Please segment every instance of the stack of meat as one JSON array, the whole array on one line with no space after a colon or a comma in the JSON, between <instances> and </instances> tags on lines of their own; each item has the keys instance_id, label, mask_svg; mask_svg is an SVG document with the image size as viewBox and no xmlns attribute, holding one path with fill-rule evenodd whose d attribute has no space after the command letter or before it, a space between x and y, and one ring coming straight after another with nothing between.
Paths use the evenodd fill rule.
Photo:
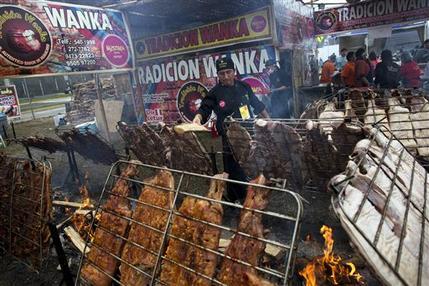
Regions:
<instances>
[{"instance_id":1,"label":"stack of meat","mask_svg":"<svg viewBox=\"0 0 429 286\"><path fill-rule=\"evenodd\" d=\"M259 119L255 121L253 129L254 133L253 139L247 130L237 122L232 122L228 123L227 134L228 141L231 147L234 156L249 177L255 177L262 173L267 177L272 178L276 178L289 179L294 187L299 188L303 186L306 177L305 168L303 161L303 146L301 137L295 129L282 122ZM293 172L298 169L303 172Z\"/></svg>"},{"instance_id":2,"label":"stack of meat","mask_svg":"<svg viewBox=\"0 0 429 286\"><path fill-rule=\"evenodd\" d=\"M82 122L92 121L95 116L95 101L97 100L97 96L95 84L95 80L91 80L83 83L78 83L73 85L73 100L70 105L70 108L67 112L66 117L67 121L76 124ZM115 97L115 91L112 78L103 78L100 82L101 88L101 92L103 99Z\"/></svg>"},{"instance_id":3,"label":"stack of meat","mask_svg":"<svg viewBox=\"0 0 429 286\"><path fill-rule=\"evenodd\" d=\"M127 243L126 243L121 256L122 262L120 267L121 281L124 285L149 285L157 260L158 253L161 251L161 247L163 240L163 233L166 229L168 216L171 209L173 201L174 179L171 173L165 170L160 170L156 176L146 181L146 185L139 196L137 204L132 217L132 221Z\"/></svg>"},{"instance_id":4,"label":"stack of meat","mask_svg":"<svg viewBox=\"0 0 429 286\"><path fill-rule=\"evenodd\" d=\"M192 197L186 197L179 208L180 215L174 216L170 239L161 273L161 281L170 285L211 285L210 279L214 276L218 260L217 255L213 253L191 245L191 243L216 251L219 245L221 229L192 219L196 219L218 225L222 225L223 211L222 204ZM215 175L210 184L210 188L207 197L216 200L220 200L225 189L226 182L217 180L219 178L227 178L226 174ZM189 267L201 275L195 274L183 267ZM186 240L188 242L184 242L178 239Z\"/></svg>"},{"instance_id":5,"label":"stack of meat","mask_svg":"<svg viewBox=\"0 0 429 286\"><path fill-rule=\"evenodd\" d=\"M0 239L2 239L5 245L11 249L13 255L30 263L33 267L37 269L41 267L41 259L40 254L45 253L49 244L49 238L50 234L46 223L51 220L52 201L51 196L51 170L46 164L11 158L0 154L0 182L1 180L0 191L1 204L0 211L0 219L4 227L0 232Z\"/></svg>"},{"instance_id":6,"label":"stack of meat","mask_svg":"<svg viewBox=\"0 0 429 286\"><path fill-rule=\"evenodd\" d=\"M268 203L269 190L255 187L249 187L247 193L243 207L248 208L241 211L238 228L237 231L252 236L250 237L237 233L232 240L225 252L226 256L222 262L218 279L223 283L236 286L259 285L273 285L258 275L257 270L253 267L258 266L266 245L265 243L257 238L264 238L264 228L262 222L262 214L252 210L264 210ZM264 176L262 174L250 183L265 185L268 183ZM243 262L252 265L247 267Z\"/></svg>"},{"instance_id":7,"label":"stack of meat","mask_svg":"<svg viewBox=\"0 0 429 286\"><path fill-rule=\"evenodd\" d=\"M427 238L429 234L428 208L427 193L429 189L429 178L426 171L404 147L395 140L391 140L375 128L371 130L371 138L359 141L354 150L353 156L347 165L345 172L332 178L330 184L335 190L340 191L340 195L334 204L334 208L348 234L363 256L386 285L427 285L429 281L429 273L423 269L429 269L429 242Z\"/></svg>"},{"instance_id":8,"label":"stack of meat","mask_svg":"<svg viewBox=\"0 0 429 286\"><path fill-rule=\"evenodd\" d=\"M82 132L77 129L72 129L57 135L63 140L61 141L48 137L31 136L26 138L14 140L25 146L32 147L52 153L59 151L66 153L69 147L78 153L83 157L91 160L96 163L110 165L117 161L118 158L113 148L100 137L90 132Z\"/></svg>"},{"instance_id":9,"label":"stack of meat","mask_svg":"<svg viewBox=\"0 0 429 286\"><path fill-rule=\"evenodd\" d=\"M144 123L140 126L129 126L122 122L118 124L121 135L129 147L140 161L146 164L158 166L166 166L174 169L187 171L197 173L212 174L212 162L207 152L196 136L191 132L180 134L176 133L173 129L167 126L162 126L159 134L148 125Z\"/></svg>"},{"instance_id":10,"label":"stack of meat","mask_svg":"<svg viewBox=\"0 0 429 286\"><path fill-rule=\"evenodd\" d=\"M204 147L200 142L197 136L192 132L188 132L181 134L176 133L173 128L167 126L163 126L160 135L166 149L166 154L167 166L173 169L189 171L189 172L207 174L212 174L212 161Z\"/></svg>"},{"instance_id":11,"label":"stack of meat","mask_svg":"<svg viewBox=\"0 0 429 286\"><path fill-rule=\"evenodd\" d=\"M327 103L324 110L319 116L319 120L308 121L306 125L307 132L304 141L304 151L305 161L309 171L310 176L314 185L323 188L330 177L344 170L348 157L352 152L354 145L360 140L364 138L364 134L363 130L357 122L357 116L353 111L351 103L347 102L345 112L337 111L333 103Z\"/></svg>"},{"instance_id":12,"label":"stack of meat","mask_svg":"<svg viewBox=\"0 0 429 286\"><path fill-rule=\"evenodd\" d=\"M118 160L118 158L114 150L111 145L106 142L98 136L90 132L82 132L76 129L71 129L70 131L64 132L58 135L65 143L72 147L74 151L75 151L85 158L92 160L96 163L100 163L108 165L112 164Z\"/></svg>"},{"instance_id":13,"label":"stack of meat","mask_svg":"<svg viewBox=\"0 0 429 286\"><path fill-rule=\"evenodd\" d=\"M123 238L129 225L129 220L125 218L131 217L131 206L128 197L130 189L128 178L134 177L137 173L136 165L130 163L127 168L122 172L121 177L116 182L106 202L103 204L100 219L96 229L90 252L81 270L81 276L88 282L93 285L111 285L113 276L119 265L119 261L114 257L120 255L124 242Z\"/></svg>"}]
</instances>

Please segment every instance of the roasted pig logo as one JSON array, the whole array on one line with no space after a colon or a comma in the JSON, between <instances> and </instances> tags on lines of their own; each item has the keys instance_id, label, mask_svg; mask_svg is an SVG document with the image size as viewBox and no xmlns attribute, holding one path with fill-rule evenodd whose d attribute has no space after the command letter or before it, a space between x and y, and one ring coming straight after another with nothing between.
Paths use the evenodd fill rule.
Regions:
<instances>
[{"instance_id":1,"label":"roasted pig logo","mask_svg":"<svg viewBox=\"0 0 429 286\"><path fill-rule=\"evenodd\" d=\"M52 47L51 38L47 28L40 19L39 19L29 11L13 6L4 6L0 8L0 56L8 62L14 65L25 68L31 68L39 65L45 62L49 57Z\"/></svg>"},{"instance_id":2,"label":"roasted pig logo","mask_svg":"<svg viewBox=\"0 0 429 286\"><path fill-rule=\"evenodd\" d=\"M181 88L178 94L177 99L177 106L181 116L186 121L190 123L195 116L201 104L203 98L207 95L208 91L206 87L200 83L195 81L191 81L184 84Z\"/></svg>"}]
</instances>

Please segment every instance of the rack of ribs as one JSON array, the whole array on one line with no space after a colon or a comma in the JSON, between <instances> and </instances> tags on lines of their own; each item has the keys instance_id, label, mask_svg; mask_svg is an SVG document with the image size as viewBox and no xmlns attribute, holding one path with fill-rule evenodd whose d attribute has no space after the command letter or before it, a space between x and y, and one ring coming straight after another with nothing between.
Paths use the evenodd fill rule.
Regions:
<instances>
[{"instance_id":1,"label":"rack of ribs","mask_svg":"<svg viewBox=\"0 0 429 286\"><path fill-rule=\"evenodd\" d=\"M207 249L217 250L221 232L220 228L212 226L190 219L182 217L190 217L218 225L222 225L223 209L221 203L190 197L186 197L178 210L181 215L174 216L171 234L175 237L170 237L169 244L166 253L167 260L164 260L161 272L161 281L169 285L186 285L207 286L211 285L210 279L214 276L218 259L216 254L207 250L191 245L190 243L200 246ZM211 181L209 191L207 197L211 199L220 201L225 188L226 182L217 179L223 179L227 178L227 173L215 175ZM178 263L189 268L193 269L196 273L190 271L174 263ZM174 236L187 241L188 242L182 242Z\"/></svg>"},{"instance_id":2,"label":"rack of ribs","mask_svg":"<svg viewBox=\"0 0 429 286\"><path fill-rule=\"evenodd\" d=\"M129 224L128 220L121 217L131 217L132 212L129 201L126 197L128 196L130 189L126 178L134 177L137 173L136 165L130 164L122 173L111 191L111 194L102 208L100 221L96 229L91 249L88 255L87 260L82 267L81 276L92 285L103 286L111 285L112 280L111 276L115 273L119 262L112 254L116 256L120 255L124 240L118 236L123 237Z\"/></svg>"},{"instance_id":3,"label":"rack of ribs","mask_svg":"<svg viewBox=\"0 0 429 286\"><path fill-rule=\"evenodd\" d=\"M141 203L137 203L133 216L133 220L148 226L148 227L132 222L127 242L122 253L122 260L126 262L122 262L120 267L121 281L122 285L148 285L151 279L152 273L156 263L157 257L156 253L160 253L163 236L162 232L166 229L169 212L164 209L171 209L173 200L174 179L170 171L165 170L161 170L153 177L145 182L146 185L142 191L138 199ZM126 264L128 263L142 271L139 271ZM152 207L153 206L163 208L164 210ZM159 232L149 228L150 227L159 230ZM143 270L147 275L143 274ZM136 244L141 246L140 248Z\"/></svg>"},{"instance_id":4,"label":"rack of ribs","mask_svg":"<svg viewBox=\"0 0 429 286\"><path fill-rule=\"evenodd\" d=\"M235 235L225 253L229 257L251 264L253 266L257 266L265 248L265 242L255 239L256 238L263 238L263 233L262 214L250 210L244 209L241 211L238 228L238 232L246 233L254 238L238 234ZM260 281L261 285L266 281L258 276L255 269L239 262L236 262L226 256L222 262L221 269L218 278L221 282L228 285L241 286L249 285L249 279L253 281ZM255 210L264 210L268 203L269 190L252 186L249 186L243 207ZM262 185L267 185L268 182L264 176L260 175L250 183Z\"/></svg>"}]
</instances>

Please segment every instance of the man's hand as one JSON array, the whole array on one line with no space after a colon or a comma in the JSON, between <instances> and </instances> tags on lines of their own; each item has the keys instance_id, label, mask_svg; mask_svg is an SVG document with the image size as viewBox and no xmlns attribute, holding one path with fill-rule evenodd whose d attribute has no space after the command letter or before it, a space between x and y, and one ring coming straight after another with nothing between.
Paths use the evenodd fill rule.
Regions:
<instances>
[{"instance_id":1,"label":"man's hand","mask_svg":"<svg viewBox=\"0 0 429 286\"><path fill-rule=\"evenodd\" d=\"M200 114L198 114L194 117L193 122L193 123L198 125L202 125L201 123L202 119L202 115Z\"/></svg>"}]
</instances>

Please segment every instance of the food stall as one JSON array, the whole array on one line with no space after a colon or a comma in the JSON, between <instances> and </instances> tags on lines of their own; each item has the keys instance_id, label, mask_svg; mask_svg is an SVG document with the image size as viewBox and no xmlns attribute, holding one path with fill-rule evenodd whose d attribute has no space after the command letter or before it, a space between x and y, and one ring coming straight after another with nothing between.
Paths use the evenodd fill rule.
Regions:
<instances>
[{"instance_id":1,"label":"food stall","mask_svg":"<svg viewBox=\"0 0 429 286\"><path fill-rule=\"evenodd\" d=\"M391 50L394 56L396 62L400 62L400 53L403 51L409 51L412 55L420 48L424 40L429 37L428 30L428 24L429 7L425 1L394 1L374 0L372 1L361 2L318 11L314 14L316 42L319 53L317 58L320 63L326 61L328 56L334 53L339 56L341 49L345 48L351 51L355 51L359 48L365 47L367 54L373 51L379 57L382 50L387 49ZM315 99L323 95L325 90L325 85L319 85L313 84L302 88L300 91L303 97L307 97ZM327 49L325 53L321 53L321 49ZM424 64L420 65L423 69Z\"/></svg>"},{"instance_id":2,"label":"food stall","mask_svg":"<svg viewBox=\"0 0 429 286\"><path fill-rule=\"evenodd\" d=\"M177 120L191 121L199 106L199 102L216 83L215 61L220 57L225 56L231 57L235 64L238 78L248 83L259 98L266 102L270 100L266 98L270 91L269 77L265 68L265 62L270 59L275 59L286 72L288 76L295 79L292 85L300 87L304 72L296 61L304 42L312 39L312 25L310 14L302 14L299 8L303 9L303 4L298 4L281 1L272 5L250 13L203 26L161 35L137 39L134 44L136 59L136 76L139 86L138 90L140 94L136 98L139 121L153 122L162 121L173 122ZM284 5L290 3L289 7Z\"/></svg>"}]
</instances>

